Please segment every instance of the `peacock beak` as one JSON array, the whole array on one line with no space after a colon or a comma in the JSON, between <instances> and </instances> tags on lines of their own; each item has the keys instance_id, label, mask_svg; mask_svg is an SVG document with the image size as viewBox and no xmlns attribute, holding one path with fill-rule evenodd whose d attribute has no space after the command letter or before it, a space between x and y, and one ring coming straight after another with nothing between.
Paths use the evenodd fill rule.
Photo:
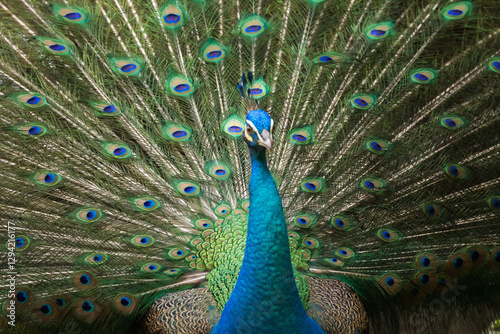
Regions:
<instances>
[{"instance_id":1,"label":"peacock beak","mask_svg":"<svg viewBox=\"0 0 500 334\"><path fill-rule=\"evenodd\" d=\"M265 147L270 151L272 151L272 140L270 132L266 129L264 129L260 134L258 141L259 144Z\"/></svg>"}]
</instances>

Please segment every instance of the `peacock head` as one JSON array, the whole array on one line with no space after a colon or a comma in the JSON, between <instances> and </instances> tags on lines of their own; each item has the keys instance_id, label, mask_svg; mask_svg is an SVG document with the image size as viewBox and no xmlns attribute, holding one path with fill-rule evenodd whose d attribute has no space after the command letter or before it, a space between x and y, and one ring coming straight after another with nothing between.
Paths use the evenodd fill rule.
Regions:
<instances>
[{"instance_id":1,"label":"peacock head","mask_svg":"<svg viewBox=\"0 0 500 334\"><path fill-rule=\"evenodd\" d=\"M267 149L272 150L272 142L273 144L272 136L274 123L270 116L264 110L259 109L255 110L250 110L247 115L246 120L246 126L245 130L242 135L243 139L249 147L256 149Z\"/></svg>"}]
</instances>

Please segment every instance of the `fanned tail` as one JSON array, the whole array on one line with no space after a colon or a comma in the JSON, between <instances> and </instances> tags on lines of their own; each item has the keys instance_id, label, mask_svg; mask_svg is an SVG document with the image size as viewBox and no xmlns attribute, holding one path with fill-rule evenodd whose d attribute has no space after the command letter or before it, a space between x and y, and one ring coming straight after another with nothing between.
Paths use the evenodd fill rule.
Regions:
<instances>
[{"instance_id":1,"label":"fanned tail","mask_svg":"<svg viewBox=\"0 0 500 334\"><path fill-rule=\"evenodd\" d=\"M328 314L322 324L350 327L343 309L351 300L356 311L363 302L373 333L482 332L500 315L500 168L500 38L498 1L489 0L443 2L382 0L356 1L287 0L283 1L167 1L97 0L93 2L0 1L0 182L1 232L5 262L15 257L14 267L2 267L5 273L15 272L14 292L8 280L0 284L0 329L9 332L121 333L128 331L161 331L161 323L207 332L216 321L236 282L245 247L250 161L242 136L247 111L260 108L272 115L275 130L273 152L268 155L269 168L278 187L289 228L292 263L301 300L311 314ZM9 326L10 300L16 302L16 327ZM138 320L147 322L146 328L131 328ZM269 270L262 259L262 270Z\"/></svg>"}]
</instances>

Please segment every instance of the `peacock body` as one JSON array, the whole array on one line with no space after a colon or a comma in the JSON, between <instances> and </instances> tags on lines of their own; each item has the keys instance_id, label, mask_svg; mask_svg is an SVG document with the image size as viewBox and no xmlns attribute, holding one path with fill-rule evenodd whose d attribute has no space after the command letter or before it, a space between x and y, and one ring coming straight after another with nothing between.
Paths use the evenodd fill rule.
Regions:
<instances>
[{"instance_id":1,"label":"peacock body","mask_svg":"<svg viewBox=\"0 0 500 334\"><path fill-rule=\"evenodd\" d=\"M482 333L500 316L500 23L500 4L495 0L459 1L339 0L229 1L201 0L142 1L126 0L64 1L0 0L0 110L1 222L5 279L0 285L0 331L10 333Z\"/></svg>"}]
</instances>

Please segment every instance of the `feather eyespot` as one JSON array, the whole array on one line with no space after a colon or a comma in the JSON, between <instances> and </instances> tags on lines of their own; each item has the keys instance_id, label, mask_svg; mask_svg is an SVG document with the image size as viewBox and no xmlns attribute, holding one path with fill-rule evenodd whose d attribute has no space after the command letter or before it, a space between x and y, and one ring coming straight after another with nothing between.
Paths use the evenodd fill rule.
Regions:
<instances>
[{"instance_id":1,"label":"feather eyespot","mask_svg":"<svg viewBox=\"0 0 500 334\"><path fill-rule=\"evenodd\" d=\"M218 180L223 181L227 180L231 175L231 169L226 163L219 161L212 161L207 163L205 166L205 170L207 174L214 178Z\"/></svg>"},{"instance_id":2,"label":"feather eyespot","mask_svg":"<svg viewBox=\"0 0 500 334\"><path fill-rule=\"evenodd\" d=\"M254 81L251 85L247 87L247 92L249 96L253 98L258 100L266 95L268 91L268 87L265 82L261 79Z\"/></svg>"},{"instance_id":3,"label":"feather eyespot","mask_svg":"<svg viewBox=\"0 0 500 334\"><path fill-rule=\"evenodd\" d=\"M250 209L250 201L248 199L244 199L240 201L240 207L244 209L245 211L245 212L249 213Z\"/></svg>"},{"instance_id":4,"label":"feather eyespot","mask_svg":"<svg viewBox=\"0 0 500 334\"><path fill-rule=\"evenodd\" d=\"M96 265L103 264L107 259L107 255L98 253L94 253L86 257L85 262L87 262L89 264Z\"/></svg>"},{"instance_id":5,"label":"feather eyespot","mask_svg":"<svg viewBox=\"0 0 500 334\"><path fill-rule=\"evenodd\" d=\"M328 264L340 267L344 265L344 262L341 260L335 257L330 257L325 259Z\"/></svg>"},{"instance_id":6,"label":"feather eyespot","mask_svg":"<svg viewBox=\"0 0 500 334\"><path fill-rule=\"evenodd\" d=\"M189 78L178 75L172 75L168 77L166 82L167 90L172 94L176 96L183 97L187 97L191 96L194 92L197 85Z\"/></svg>"},{"instance_id":7,"label":"feather eyespot","mask_svg":"<svg viewBox=\"0 0 500 334\"><path fill-rule=\"evenodd\" d=\"M55 304L54 301L50 300L43 300L39 302L35 306L33 310L33 316L38 320L44 322L51 322L57 320L58 309L57 309Z\"/></svg>"},{"instance_id":8,"label":"feather eyespot","mask_svg":"<svg viewBox=\"0 0 500 334\"><path fill-rule=\"evenodd\" d=\"M190 197L194 196L198 196L201 194L201 190L199 185L191 181L174 181L175 186L178 193L182 195Z\"/></svg>"},{"instance_id":9,"label":"feather eyespot","mask_svg":"<svg viewBox=\"0 0 500 334\"><path fill-rule=\"evenodd\" d=\"M308 127L294 129L289 132L288 137L290 141L294 144L299 145L305 145L312 144L313 138L313 131L311 127L312 126L306 126Z\"/></svg>"},{"instance_id":10,"label":"feather eyespot","mask_svg":"<svg viewBox=\"0 0 500 334\"><path fill-rule=\"evenodd\" d=\"M60 55L65 55L69 54L70 50L68 46L63 41L56 39L49 38L43 37L35 37L38 41L45 49L46 50L53 54Z\"/></svg>"},{"instance_id":11,"label":"feather eyespot","mask_svg":"<svg viewBox=\"0 0 500 334\"><path fill-rule=\"evenodd\" d=\"M460 128L461 128L467 124L467 120L465 118L457 116L452 115L448 115L448 116L441 117L440 122L441 126L442 126L449 130L456 130Z\"/></svg>"},{"instance_id":12,"label":"feather eyespot","mask_svg":"<svg viewBox=\"0 0 500 334\"><path fill-rule=\"evenodd\" d=\"M397 232L391 229L386 228L384 229L379 229L377 232L377 236L382 240L386 242L391 242L395 241L399 238Z\"/></svg>"},{"instance_id":13,"label":"feather eyespot","mask_svg":"<svg viewBox=\"0 0 500 334\"><path fill-rule=\"evenodd\" d=\"M180 142L188 141L190 139L192 132L191 128L187 127L187 126L171 123L166 123L166 124L163 129L163 137L166 139L175 141Z\"/></svg>"},{"instance_id":14,"label":"feather eyespot","mask_svg":"<svg viewBox=\"0 0 500 334\"><path fill-rule=\"evenodd\" d=\"M137 235L131 239L132 244L141 247L148 247L154 244L155 240L152 236L148 235Z\"/></svg>"},{"instance_id":15,"label":"feather eyespot","mask_svg":"<svg viewBox=\"0 0 500 334\"><path fill-rule=\"evenodd\" d=\"M78 272L74 275L72 280L73 284L77 289L82 290L87 290L92 288L96 286L97 282L94 276L94 275L87 271L82 271Z\"/></svg>"},{"instance_id":16,"label":"feather eyespot","mask_svg":"<svg viewBox=\"0 0 500 334\"><path fill-rule=\"evenodd\" d=\"M82 303L81 307L83 311L88 312L92 312L94 310L94 306L93 303L89 302L90 301L86 301Z\"/></svg>"},{"instance_id":17,"label":"feather eyespot","mask_svg":"<svg viewBox=\"0 0 500 334\"><path fill-rule=\"evenodd\" d=\"M26 310L31 308L34 300L35 300L34 296L30 289L26 286L20 286L16 288L14 292L15 304L16 311Z\"/></svg>"},{"instance_id":18,"label":"feather eyespot","mask_svg":"<svg viewBox=\"0 0 500 334\"><path fill-rule=\"evenodd\" d=\"M162 19L162 23L165 28L173 29L182 26L186 20L186 16L182 7L174 5L168 5L167 3L166 7L160 10L160 15Z\"/></svg>"},{"instance_id":19,"label":"feather eyespot","mask_svg":"<svg viewBox=\"0 0 500 334\"><path fill-rule=\"evenodd\" d=\"M423 68L412 71L411 76L412 81L416 83L423 84L427 84L431 82L436 78L437 78L437 71L427 68Z\"/></svg>"},{"instance_id":20,"label":"feather eyespot","mask_svg":"<svg viewBox=\"0 0 500 334\"><path fill-rule=\"evenodd\" d=\"M292 136L293 139L298 141L302 142L307 140L307 137L304 136L299 134L296 134Z\"/></svg>"},{"instance_id":21,"label":"feather eyespot","mask_svg":"<svg viewBox=\"0 0 500 334\"><path fill-rule=\"evenodd\" d=\"M27 236L23 235L17 235L14 241L14 245L12 245L12 242L8 242L7 245L8 248L12 248L12 246L14 246L14 250L17 251L22 251L26 249L27 249L30 244L31 241Z\"/></svg>"},{"instance_id":22,"label":"feather eyespot","mask_svg":"<svg viewBox=\"0 0 500 334\"><path fill-rule=\"evenodd\" d=\"M80 298L75 304L75 312L77 316L86 320L87 321L91 322L97 319L102 311L102 307L98 304L92 299L88 298Z\"/></svg>"},{"instance_id":23,"label":"feather eyespot","mask_svg":"<svg viewBox=\"0 0 500 334\"><path fill-rule=\"evenodd\" d=\"M224 49L219 43L212 39L208 39L205 43L201 49L201 57L206 61L211 63L215 63L221 61L225 56L225 51Z\"/></svg>"},{"instance_id":24,"label":"feather eyespot","mask_svg":"<svg viewBox=\"0 0 500 334\"><path fill-rule=\"evenodd\" d=\"M496 195L495 196L491 196L488 200L488 204L490 207L490 209L496 212L500 212L500 196Z\"/></svg>"},{"instance_id":25,"label":"feather eyespot","mask_svg":"<svg viewBox=\"0 0 500 334\"><path fill-rule=\"evenodd\" d=\"M370 152L377 154L382 154L386 152L389 148L390 144L386 141L382 139L371 139L367 141L366 146Z\"/></svg>"},{"instance_id":26,"label":"feather eyespot","mask_svg":"<svg viewBox=\"0 0 500 334\"><path fill-rule=\"evenodd\" d=\"M369 109L375 105L376 101L376 97L377 96L368 94L361 93L355 95L351 97L350 102L353 107L358 109L365 110Z\"/></svg>"},{"instance_id":27,"label":"feather eyespot","mask_svg":"<svg viewBox=\"0 0 500 334\"><path fill-rule=\"evenodd\" d=\"M63 51L67 48L62 45L56 44L52 44L54 45L50 45L49 48L54 51Z\"/></svg>"},{"instance_id":28,"label":"feather eyespot","mask_svg":"<svg viewBox=\"0 0 500 334\"><path fill-rule=\"evenodd\" d=\"M500 73L500 57L496 57L492 59L491 59L488 64L489 64L489 68L493 71L497 73Z\"/></svg>"},{"instance_id":29,"label":"feather eyespot","mask_svg":"<svg viewBox=\"0 0 500 334\"><path fill-rule=\"evenodd\" d=\"M365 31L366 36L370 39L374 40L378 40L383 39L389 36L394 26L395 25L391 22L382 22L384 23L379 23L370 25Z\"/></svg>"},{"instance_id":30,"label":"feather eyespot","mask_svg":"<svg viewBox=\"0 0 500 334\"><path fill-rule=\"evenodd\" d=\"M111 159L124 160L129 158L132 156L132 152L130 148L127 144L121 143L115 143L104 142L102 145L104 150L104 154Z\"/></svg>"},{"instance_id":31,"label":"feather eyespot","mask_svg":"<svg viewBox=\"0 0 500 334\"><path fill-rule=\"evenodd\" d=\"M318 193L322 191L324 186L324 179L320 178L307 178L302 181L301 186L302 191L312 193Z\"/></svg>"},{"instance_id":32,"label":"feather eyespot","mask_svg":"<svg viewBox=\"0 0 500 334\"><path fill-rule=\"evenodd\" d=\"M443 213L443 209L438 203L432 202L428 202L422 206L422 209L424 213L428 218L432 219L436 219L440 217Z\"/></svg>"},{"instance_id":33,"label":"feather eyespot","mask_svg":"<svg viewBox=\"0 0 500 334\"><path fill-rule=\"evenodd\" d=\"M445 167L445 172L453 179L463 179L467 177L467 173L464 167L461 166L457 164L450 164Z\"/></svg>"},{"instance_id":34,"label":"feather eyespot","mask_svg":"<svg viewBox=\"0 0 500 334\"><path fill-rule=\"evenodd\" d=\"M241 31L242 34L249 37L255 37L259 35L265 31L266 27L266 22L264 19L257 15L253 15L248 18L243 20L239 23Z\"/></svg>"},{"instance_id":35,"label":"feather eyespot","mask_svg":"<svg viewBox=\"0 0 500 334\"><path fill-rule=\"evenodd\" d=\"M415 285L418 285L424 292L429 293L433 291L438 283L438 278L434 272L429 270L424 272L418 273L413 281Z\"/></svg>"},{"instance_id":36,"label":"feather eyespot","mask_svg":"<svg viewBox=\"0 0 500 334\"><path fill-rule=\"evenodd\" d=\"M378 283L382 288L384 291L390 294L396 294L400 289L400 280L398 276L394 274L390 273L384 275L378 279Z\"/></svg>"},{"instance_id":37,"label":"feather eyespot","mask_svg":"<svg viewBox=\"0 0 500 334\"><path fill-rule=\"evenodd\" d=\"M229 215L231 210L231 208L228 204L222 203L215 208L215 213L220 217L225 217Z\"/></svg>"},{"instance_id":38,"label":"feather eyespot","mask_svg":"<svg viewBox=\"0 0 500 334\"><path fill-rule=\"evenodd\" d=\"M463 276L469 273L473 265L472 260L469 255L464 252L460 251L449 257L448 262L446 266L446 272L452 276L456 277Z\"/></svg>"},{"instance_id":39,"label":"feather eyespot","mask_svg":"<svg viewBox=\"0 0 500 334\"><path fill-rule=\"evenodd\" d=\"M117 106L117 105L109 101L101 101L97 102L89 101L89 103L94 109L96 113L99 117L111 117L119 115L121 112L121 108Z\"/></svg>"},{"instance_id":40,"label":"feather eyespot","mask_svg":"<svg viewBox=\"0 0 500 334\"><path fill-rule=\"evenodd\" d=\"M38 138L48 133L48 132L47 128L43 125L39 123L31 123L24 125L14 128L16 131L28 137L33 138Z\"/></svg>"},{"instance_id":41,"label":"feather eyespot","mask_svg":"<svg viewBox=\"0 0 500 334\"><path fill-rule=\"evenodd\" d=\"M311 259L311 251L307 249L300 249L298 252L302 260L307 262L308 261Z\"/></svg>"},{"instance_id":42,"label":"feather eyespot","mask_svg":"<svg viewBox=\"0 0 500 334\"><path fill-rule=\"evenodd\" d=\"M113 303L116 310L117 310L123 314L128 314L132 313L136 305L137 301L136 297L130 294L126 293L121 293L114 298L114 303Z\"/></svg>"},{"instance_id":43,"label":"feather eyespot","mask_svg":"<svg viewBox=\"0 0 500 334\"><path fill-rule=\"evenodd\" d=\"M144 264L141 268L141 271L145 273L156 273L160 271L162 266L156 263L146 263L148 264Z\"/></svg>"},{"instance_id":44,"label":"feather eyespot","mask_svg":"<svg viewBox=\"0 0 500 334\"><path fill-rule=\"evenodd\" d=\"M170 268L172 269L168 269L164 271L164 275L165 274L169 276L176 276L180 274L181 272L182 274L182 269Z\"/></svg>"},{"instance_id":45,"label":"feather eyespot","mask_svg":"<svg viewBox=\"0 0 500 334\"><path fill-rule=\"evenodd\" d=\"M464 1L466 2L459 2L455 4L449 6L444 9L442 13L445 19L449 20L453 20L460 19L466 16L469 12L472 6L470 2L468 1Z\"/></svg>"},{"instance_id":46,"label":"feather eyespot","mask_svg":"<svg viewBox=\"0 0 500 334\"><path fill-rule=\"evenodd\" d=\"M190 254L192 255L188 255L186 258L187 261L192 262L196 261L197 257L195 254Z\"/></svg>"},{"instance_id":47,"label":"feather eyespot","mask_svg":"<svg viewBox=\"0 0 500 334\"><path fill-rule=\"evenodd\" d=\"M222 123L222 130L227 134L234 138L236 138L240 136L243 132L246 127L245 128L245 123L236 115L232 115Z\"/></svg>"},{"instance_id":48,"label":"feather eyespot","mask_svg":"<svg viewBox=\"0 0 500 334\"><path fill-rule=\"evenodd\" d=\"M109 60L112 68L115 73L125 76L138 76L143 68L143 61L139 58L128 58L109 56Z\"/></svg>"},{"instance_id":49,"label":"feather eyespot","mask_svg":"<svg viewBox=\"0 0 500 334\"><path fill-rule=\"evenodd\" d=\"M24 291L21 290L16 293L16 300L21 303L24 303L28 301L29 299L28 294Z\"/></svg>"},{"instance_id":50,"label":"feather eyespot","mask_svg":"<svg viewBox=\"0 0 500 334\"><path fill-rule=\"evenodd\" d=\"M79 8L62 6L55 5L53 8L54 12L58 17L67 22L81 24L85 22L87 18L87 16L83 10Z\"/></svg>"},{"instance_id":51,"label":"feather eyespot","mask_svg":"<svg viewBox=\"0 0 500 334\"><path fill-rule=\"evenodd\" d=\"M443 121L451 128L453 128L457 126L456 122L452 119L448 118Z\"/></svg>"},{"instance_id":52,"label":"feather eyespot","mask_svg":"<svg viewBox=\"0 0 500 334\"><path fill-rule=\"evenodd\" d=\"M74 218L79 221L83 223L92 223L97 221L103 218L104 214L102 211L96 208L88 208L86 209L81 209L76 211L73 215Z\"/></svg>"},{"instance_id":53,"label":"feather eyespot","mask_svg":"<svg viewBox=\"0 0 500 334\"><path fill-rule=\"evenodd\" d=\"M317 220L315 215L308 213L303 213L296 215L294 218L294 222L296 226L303 228L310 228L314 226Z\"/></svg>"},{"instance_id":54,"label":"feather eyespot","mask_svg":"<svg viewBox=\"0 0 500 334\"><path fill-rule=\"evenodd\" d=\"M336 215L331 218L331 225L340 230L344 231L348 231L354 228L355 226L355 221L353 218L343 214L338 214L340 215Z\"/></svg>"},{"instance_id":55,"label":"feather eyespot","mask_svg":"<svg viewBox=\"0 0 500 334\"><path fill-rule=\"evenodd\" d=\"M498 247L494 247L496 248L491 249L488 263L489 267L496 270L500 270L500 248Z\"/></svg>"},{"instance_id":56,"label":"feather eyespot","mask_svg":"<svg viewBox=\"0 0 500 334\"><path fill-rule=\"evenodd\" d=\"M362 180L361 185L362 188L367 191L372 192L378 192L383 191L383 190L386 186L387 185L385 181L380 179L374 178L369 178Z\"/></svg>"},{"instance_id":57,"label":"feather eyespot","mask_svg":"<svg viewBox=\"0 0 500 334\"><path fill-rule=\"evenodd\" d=\"M437 266L437 260L435 256L433 254L429 253L421 253L416 259L414 264L417 268L422 269L426 269L433 268Z\"/></svg>"},{"instance_id":58,"label":"feather eyespot","mask_svg":"<svg viewBox=\"0 0 500 334\"><path fill-rule=\"evenodd\" d=\"M175 260L184 259L187 255L188 254L187 250L184 249L179 247L174 247L176 248L171 248L166 250L166 254L168 258Z\"/></svg>"},{"instance_id":59,"label":"feather eyespot","mask_svg":"<svg viewBox=\"0 0 500 334\"><path fill-rule=\"evenodd\" d=\"M302 242L302 246L308 248L308 249L312 249L319 248L321 245L319 241L319 240L316 239L311 237L306 237L308 238L304 238Z\"/></svg>"},{"instance_id":60,"label":"feather eyespot","mask_svg":"<svg viewBox=\"0 0 500 334\"><path fill-rule=\"evenodd\" d=\"M69 13L63 16L66 18L73 21L73 20L77 20L81 18L83 16L80 13L76 12L71 12L73 13Z\"/></svg>"},{"instance_id":61,"label":"feather eyespot","mask_svg":"<svg viewBox=\"0 0 500 334\"><path fill-rule=\"evenodd\" d=\"M346 61L347 57L341 54L333 52L327 52L322 54L314 59L314 62L321 65L334 65L342 63Z\"/></svg>"},{"instance_id":62,"label":"feather eyespot","mask_svg":"<svg viewBox=\"0 0 500 334\"><path fill-rule=\"evenodd\" d=\"M481 267L486 264L488 256L488 254L485 248L481 246L477 245L479 246L471 246L467 248L467 252L469 255L470 260L472 261L472 268L475 269Z\"/></svg>"},{"instance_id":63,"label":"feather eyespot","mask_svg":"<svg viewBox=\"0 0 500 334\"><path fill-rule=\"evenodd\" d=\"M59 174L54 172L48 171L43 171L36 173L32 178L33 182L42 187L51 187L56 185L62 181L62 176Z\"/></svg>"},{"instance_id":64,"label":"feather eyespot","mask_svg":"<svg viewBox=\"0 0 500 334\"><path fill-rule=\"evenodd\" d=\"M139 198L134 198L130 200L131 204L137 209L135 210L144 211L153 211L160 208L161 206L160 202L155 198L151 197L137 197Z\"/></svg>"},{"instance_id":65,"label":"feather eyespot","mask_svg":"<svg viewBox=\"0 0 500 334\"><path fill-rule=\"evenodd\" d=\"M350 248L344 247L340 247L342 248L338 248L335 252L336 255L344 259L348 259L353 257L355 254Z\"/></svg>"},{"instance_id":66,"label":"feather eyespot","mask_svg":"<svg viewBox=\"0 0 500 334\"><path fill-rule=\"evenodd\" d=\"M203 230L205 230L213 227L213 223L209 220L205 218L201 219L199 219L194 222L194 224L195 228Z\"/></svg>"},{"instance_id":67,"label":"feather eyespot","mask_svg":"<svg viewBox=\"0 0 500 334\"><path fill-rule=\"evenodd\" d=\"M30 108L37 108L41 107L46 104L47 100L46 99L42 94L31 92L27 92L23 93L19 93L11 95L11 98L18 102L21 105Z\"/></svg>"}]
</instances>

